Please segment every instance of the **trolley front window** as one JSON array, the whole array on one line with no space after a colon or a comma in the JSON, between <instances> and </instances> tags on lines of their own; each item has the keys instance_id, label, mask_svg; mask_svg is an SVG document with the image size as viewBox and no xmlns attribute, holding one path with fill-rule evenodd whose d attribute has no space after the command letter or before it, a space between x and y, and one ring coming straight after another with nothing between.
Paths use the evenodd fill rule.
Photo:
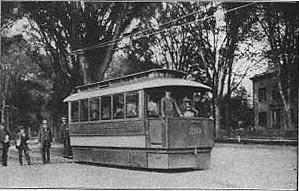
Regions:
<instances>
[{"instance_id":1,"label":"trolley front window","mask_svg":"<svg viewBox=\"0 0 299 191\"><path fill-rule=\"evenodd\" d=\"M88 99L83 99L85 100L80 100L80 121L88 121Z\"/></svg>"},{"instance_id":2,"label":"trolley front window","mask_svg":"<svg viewBox=\"0 0 299 191\"><path fill-rule=\"evenodd\" d=\"M90 100L90 119L91 121L95 121L99 120L99 98L93 98L91 99Z\"/></svg>"},{"instance_id":3,"label":"trolley front window","mask_svg":"<svg viewBox=\"0 0 299 191\"><path fill-rule=\"evenodd\" d=\"M102 120L106 120L111 119L111 96L103 96L101 99L101 118Z\"/></svg>"},{"instance_id":4,"label":"trolley front window","mask_svg":"<svg viewBox=\"0 0 299 191\"><path fill-rule=\"evenodd\" d=\"M78 122L79 120L79 103L78 101L74 101L72 102L71 103L71 122Z\"/></svg>"},{"instance_id":5,"label":"trolley front window","mask_svg":"<svg viewBox=\"0 0 299 191\"><path fill-rule=\"evenodd\" d=\"M126 96L126 118L133 118L138 117L139 109L138 102L139 104L139 99L138 92L133 92L135 93L128 93Z\"/></svg>"},{"instance_id":6,"label":"trolley front window","mask_svg":"<svg viewBox=\"0 0 299 191\"><path fill-rule=\"evenodd\" d=\"M117 94L119 95L114 95L113 98L113 118L116 119L123 119L124 117L124 95L122 94Z\"/></svg>"}]
</instances>

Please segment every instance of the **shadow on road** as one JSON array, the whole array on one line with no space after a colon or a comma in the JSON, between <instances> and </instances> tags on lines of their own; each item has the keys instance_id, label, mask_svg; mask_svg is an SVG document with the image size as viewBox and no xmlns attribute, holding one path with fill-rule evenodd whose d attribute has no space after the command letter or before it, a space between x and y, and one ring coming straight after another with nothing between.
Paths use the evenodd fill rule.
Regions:
<instances>
[{"instance_id":1,"label":"shadow on road","mask_svg":"<svg viewBox=\"0 0 299 191\"><path fill-rule=\"evenodd\" d=\"M133 167L123 166L115 165L101 164L86 162L73 162L75 163L85 165L95 166L102 167L111 168L120 169L136 171L150 172L165 173L183 173L188 172L202 170L200 169L187 168L177 169L152 169L137 167Z\"/></svg>"}]
</instances>

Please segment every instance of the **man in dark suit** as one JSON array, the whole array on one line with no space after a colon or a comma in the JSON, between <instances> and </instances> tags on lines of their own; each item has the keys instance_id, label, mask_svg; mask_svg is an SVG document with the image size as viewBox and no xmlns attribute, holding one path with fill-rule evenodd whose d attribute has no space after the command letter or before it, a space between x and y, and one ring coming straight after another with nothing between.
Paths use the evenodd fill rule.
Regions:
<instances>
[{"instance_id":1,"label":"man in dark suit","mask_svg":"<svg viewBox=\"0 0 299 191\"><path fill-rule=\"evenodd\" d=\"M52 133L50 128L49 128L47 120L43 120L42 123L42 125L39 132L39 142L41 145L42 156L43 164L48 163L50 163L50 149L52 141Z\"/></svg>"},{"instance_id":2,"label":"man in dark suit","mask_svg":"<svg viewBox=\"0 0 299 191\"><path fill-rule=\"evenodd\" d=\"M29 165L31 164L31 160L30 158L28 144L29 138L28 134L27 134L24 126L19 126L19 131L16 135L16 148L18 149L19 155L19 161L20 165L24 165L23 164L22 156L24 152L24 154L27 161L28 166Z\"/></svg>"},{"instance_id":3,"label":"man in dark suit","mask_svg":"<svg viewBox=\"0 0 299 191\"><path fill-rule=\"evenodd\" d=\"M62 132L62 136L64 147L64 157L68 158L72 157L72 149L70 144L69 127L67 122L67 118L63 117L62 118L62 122L61 126Z\"/></svg>"},{"instance_id":4,"label":"man in dark suit","mask_svg":"<svg viewBox=\"0 0 299 191\"><path fill-rule=\"evenodd\" d=\"M2 164L3 166L7 166L8 150L10 145L9 140L10 137L9 133L5 128L3 124L0 124L0 142L2 146L2 156L1 161L2 159Z\"/></svg>"}]
</instances>

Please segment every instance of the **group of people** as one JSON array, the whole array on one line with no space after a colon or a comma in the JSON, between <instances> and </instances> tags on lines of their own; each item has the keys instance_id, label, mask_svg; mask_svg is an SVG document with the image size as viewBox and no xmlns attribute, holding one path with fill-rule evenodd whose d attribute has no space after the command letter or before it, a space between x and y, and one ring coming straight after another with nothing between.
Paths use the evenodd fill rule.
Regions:
<instances>
[{"instance_id":1,"label":"group of people","mask_svg":"<svg viewBox=\"0 0 299 191\"><path fill-rule=\"evenodd\" d=\"M42 159L43 164L50 163L50 151L51 145L53 141L53 135L51 129L48 124L48 122L45 118L42 122L41 127L38 134L38 140L41 147L41 151ZM28 165L32 164L31 158L29 153L29 149L28 145L29 141L29 137L25 127L26 126L20 125L16 134L15 139L15 145L19 155L19 161L20 165L23 165L23 153ZM2 155L1 159L2 163L2 166L7 166L8 151L10 146L11 138L10 134L3 124L0 124L0 144L2 147ZM65 151L64 152L65 157L71 157L72 153L70 145L69 131L67 122L66 118L62 118L62 124L63 132L62 134Z\"/></svg>"},{"instance_id":2,"label":"group of people","mask_svg":"<svg viewBox=\"0 0 299 191\"><path fill-rule=\"evenodd\" d=\"M160 113L162 118L169 117L210 117L211 113L211 108L210 101L207 95L206 94L202 95L198 92L194 93L192 101L188 96L187 98L187 96L183 98L181 105L178 105L176 99L171 96L171 92L169 91L165 91L165 96L161 99L160 104L161 110L160 108ZM158 116L159 114L159 107L157 102L156 102L152 99L150 99L148 103L148 112L149 116Z\"/></svg>"}]
</instances>

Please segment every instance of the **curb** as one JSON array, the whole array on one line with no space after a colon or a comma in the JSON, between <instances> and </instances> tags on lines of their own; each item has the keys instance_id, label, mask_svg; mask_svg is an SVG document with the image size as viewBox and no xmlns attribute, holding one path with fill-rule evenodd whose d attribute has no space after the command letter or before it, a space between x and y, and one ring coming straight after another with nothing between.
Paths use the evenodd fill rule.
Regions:
<instances>
[{"instance_id":1,"label":"curb","mask_svg":"<svg viewBox=\"0 0 299 191\"><path fill-rule=\"evenodd\" d=\"M217 143L226 143L243 144L258 144L273 145L277 145L294 146L298 146L298 141L296 140L280 140L262 139L248 139L228 138L224 138L222 139L218 139L214 141Z\"/></svg>"}]
</instances>

